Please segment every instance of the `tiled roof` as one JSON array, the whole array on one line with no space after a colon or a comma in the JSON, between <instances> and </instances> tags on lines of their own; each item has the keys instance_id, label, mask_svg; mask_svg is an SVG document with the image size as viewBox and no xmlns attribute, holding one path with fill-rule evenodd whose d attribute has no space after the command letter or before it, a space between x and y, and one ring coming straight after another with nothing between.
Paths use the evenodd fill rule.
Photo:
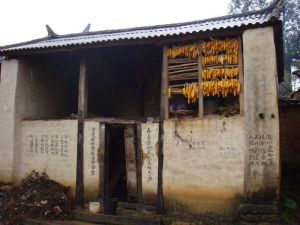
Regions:
<instances>
[{"instance_id":1,"label":"tiled roof","mask_svg":"<svg viewBox=\"0 0 300 225\"><path fill-rule=\"evenodd\" d=\"M32 50L55 48L59 48L83 45L117 41L121 40L140 39L148 39L158 37L174 36L208 31L246 26L253 25L260 25L281 19L280 17L282 6L282 0L275 0L268 8L253 12L234 15L230 15L203 20L181 23L165 25L142 27L127 29L113 30L93 32L65 35L61 35L39 39L28 42L21 43L0 48L0 55L4 55L8 53Z\"/></svg>"}]
</instances>

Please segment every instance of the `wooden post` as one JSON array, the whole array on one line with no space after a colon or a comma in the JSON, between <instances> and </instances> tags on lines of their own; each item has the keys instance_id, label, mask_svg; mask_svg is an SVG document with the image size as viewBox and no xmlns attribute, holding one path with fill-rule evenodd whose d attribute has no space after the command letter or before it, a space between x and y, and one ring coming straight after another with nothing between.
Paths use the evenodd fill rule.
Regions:
<instances>
[{"instance_id":1,"label":"wooden post","mask_svg":"<svg viewBox=\"0 0 300 225\"><path fill-rule=\"evenodd\" d=\"M136 143L137 159L137 199L139 203L143 203L142 188L142 155L141 138L141 123L136 123L135 130Z\"/></svg>"},{"instance_id":2,"label":"wooden post","mask_svg":"<svg viewBox=\"0 0 300 225\"><path fill-rule=\"evenodd\" d=\"M163 126L165 118L166 119L168 119L169 115L169 102L167 90L168 88L168 65L167 50L167 46L164 46L163 49L162 68L161 89L161 101L160 112L159 133L158 158L158 175L157 192L157 196L156 203L157 213L162 214L166 213L165 212L165 208L163 196L163 151L164 131Z\"/></svg>"},{"instance_id":3,"label":"wooden post","mask_svg":"<svg viewBox=\"0 0 300 225\"><path fill-rule=\"evenodd\" d=\"M105 160L105 144L106 126L104 123L100 123L100 127L99 132L100 130L99 151L98 155L99 169L99 176L100 174L99 183L99 196L104 202L105 194L104 196L105 172L105 166L104 168Z\"/></svg>"},{"instance_id":4,"label":"wooden post","mask_svg":"<svg viewBox=\"0 0 300 225\"><path fill-rule=\"evenodd\" d=\"M108 204L107 203L109 199L110 195L109 172L109 157L110 151L109 153L110 147L110 140L111 126L107 124L106 123L105 130L105 142L104 159L104 192L103 196L104 196L103 200L104 204Z\"/></svg>"},{"instance_id":5,"label":"wooden post","mask_svg":"<svg viewBox=\"0 0 300 225\"><path fill-rule=\"evenodd\" d=\"M83 150L84 142L83 136L84 130L84 121L86 117L87 113L87 99L88 93L87 88L88 90L87 79L88 79L87 74L86 62L84 58L80 62L79 84L78 99L78 135L77 152L77 156L76 179L75 202L80 205L83 206L84 202L84 187L83 180L84 182L83 167L83 160L84 154Z\"/></svg>"},{"instance_id":6,"label":"wooden post","mask_svg":"<svg viewBox=\"0 0 300 225\"><path fill-rule=\"evenodd\" d=\"M164 45L163 50L162 68L161 87L161 99L160 116L164 119L168 119L169 117L169 108L168 89L169 84L168 77L168 62L167 53L168 47Z\"/></svg>"},{"instance_id":7,"label":"wooden post","mask_svg":"<svg viewBox=\"0 0 300 225\"><path fill-rule=\"evenodd\" d=\"M241 90L239 96L240 114L240 115L244 115L244 85L243 68L243 61L242 46L242 42L241 37L238 37L238 61L239 75L239 79L241 86Z\"/></svg>"},{"instance_id":8,"label":"wooden post","mask_svg":"<svg viewBox=\"0 0 300 225\"><path fill-rule=\"evenodd\" d=\"M136 200L138 198L137 187L137 165L136 150L136 146L135 127L132 125L127 125L124 130L125 153L126 160L126 164L127 184L127 195L128 201L129 203L132 199Z\"/></svg>"},{"instance_id":9,"label":"wooden post","mask_svg":"<svg viewBox=\"0 0 300 225\"><path fill-rule=\"evenodd\" d=\"M204 111L203 97L203 93L200 87L200 86L202 82L202 61L201 63L202 58L201 41L199 41L198 44L199 51L198 60L198 83L199 87L198 96L198 115L199 117L203 117Z\"/></svg>"}]
</instances>

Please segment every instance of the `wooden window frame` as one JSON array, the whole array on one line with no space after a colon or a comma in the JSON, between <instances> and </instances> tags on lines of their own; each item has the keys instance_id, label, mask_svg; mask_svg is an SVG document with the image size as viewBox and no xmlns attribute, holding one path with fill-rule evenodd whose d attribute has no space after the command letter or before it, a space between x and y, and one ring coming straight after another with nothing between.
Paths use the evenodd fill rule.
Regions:
<instances>
[{"instance_id":1,"label":"wooden window frame","mask_svg":"<svg viewBox=\"0 0 300 225\"><path fill-rule=\"evenodd\" d=\"M168 63L168 58L167 53L168 49L168 45L164 45L163 50L162 74L161 93L161 112L164 116L164 119L169 119L170 117L169 105L168 90L169 86ZM241 116L244 115L244 89L243 56L243 49L241 34L235 34L237 35L238 45L238 59L239 77L239 81L241 85L241 90L239 94L239 110L240 110L239 114L236 114ZM198 101L198 118L203 118L204 116L204 98L199 84ZM198 84L202 83L202 78L201 73L203 68L202 67L201 58L202 60L202 54L198 54ZM202 40L198 40L198 45L200 50L201 48L201 44L203 41Z\"/></svg>"}]
</instances>

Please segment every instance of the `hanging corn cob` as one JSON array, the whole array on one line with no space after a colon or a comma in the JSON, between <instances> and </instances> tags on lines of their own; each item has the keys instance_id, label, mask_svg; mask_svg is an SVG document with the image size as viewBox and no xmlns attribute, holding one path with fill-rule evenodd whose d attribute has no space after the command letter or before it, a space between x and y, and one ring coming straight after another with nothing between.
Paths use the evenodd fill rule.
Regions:
<instances>
[{"instance_id":1,"label":"hanging corn cob","mask_svg":"<svg viewBox=\"0 0 300 225\"><path fill-rule=\"evenodd\" d=\"M205 81L201 83L201 89L203 93L203 96L216 96L221 97L219 96L226 97L228 96L228 94L232 94L234 96L238 95L240 93L241 87L240 83L238 80L234 79L229 79L231 80L212 81Z\"/></svg>"},{"instance_id":2,"label":"hanging corn cob","mask_svg":"<svg viewBox=\"0 0 300 225\"><path fill-rule=\"evenodd\" d=\"M195 103L196 102L198 98L199 88L198 83L189 83L185 84L182 90L183 95L187 98L188 104L193 103Z\"/></svg>"},{"instance_id":3,"label":"hanging corn cob","mask_svg":"<svg viewBox=\"0 0 300 225\"><path fill-rule=\"evenodd\" d=\"M213 55L211 56L206 56L202 57L201 64L202 62L202 66L211 65L216 65L233 64L237 64L238 62L238 56L236 55Z\"/></svg>"},{"instance_id":4,"label":"hanging corn cob","mask_svg":"<svg viewBox=\"0 0 300 225\"><path fill-rule=\"evenodd\" d=\"M230 55L232 54L237 55L238 53L238 41L235 39L227 39L225 40L214 40L206 42L203 42L201 46L203 54L206 56L211 55L215 55L220 53L221 52L226 52L226 55Z\"/></svg>"},{"instance_id":5,"label":"hanging corn cob","mask_svg":"<svg viewBox=\"0 0 300 225\"><path fill-rule=\"evenodd\" d=\"M192 45L187 45L170 48L168 49L167 54L169 59L172 59L180 57L187 58L197 58L199 54L199 48L197 44L190 44Z\"/></svg>"},{"instance_id":6,"label":"hanging corn cob","mask_svg":"<svg viewBox=\"0 0 300 225\"><path fill-rule=\"evenodd\" d=\"M237 78L239 72L238 67L225 68L223 67L221 68L207 69L203 69L201 73L202 79L203 81L210 80L220 79L225 78L225 79L230 78Z\"/></svg>"}]
</instances>

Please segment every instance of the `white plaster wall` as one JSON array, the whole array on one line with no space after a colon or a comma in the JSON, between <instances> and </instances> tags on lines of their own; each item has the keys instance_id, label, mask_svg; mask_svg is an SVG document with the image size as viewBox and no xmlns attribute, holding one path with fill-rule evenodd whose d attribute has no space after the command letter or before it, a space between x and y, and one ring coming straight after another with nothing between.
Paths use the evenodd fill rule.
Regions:
<instances>
[{"instance_id":1,"label":"white plaster wall","mask_svg":"<svg viewBox=\"0 0 300 225\"><path fill-rule=\"evenodd\" d=\"M15 101L17 81L18 75L17 76L19 64L17 60L5 60L2 62L1 71L0 94L0 134L0 157L1 161L0 166L0 180L7 181L12 181L13 171L12 167L14 154L13 148L14 150L15 120Z\"/></svg>"},{"instance_id":2,"label":"white plaster wall","mask_svg":"<svg viewBox=\"0 0 300 225\"><path fill-rule=\"evenodd\" d=\"M45 170L49 176L57 181L69 186L72 186L72 191L74 194L74 189L76 182L76 169L77 147L77 133L78 125L77 120L57 120L45 121L40 120L40 121L22 121L21 138L20 161L18 162L20 167L20 173L16 174L16 179L20 180L21 179L33 170L39 171L40 172Z\"/></svg>"},{"instance_id":3,"label":"white plaster wall","mask_svg":"<svg viewBox=\"0 0 300 225\"><path fill-rule=\"evenodd\" d=\"M45 170L50 177L51 178L68 186L72 186L72 193L74 194L76 183L77 144L77 140L78 124L77 120L39 120L35 121L22 121L22 127L21 150L19 163L20 169L20 173L15 176L18 180L22 179L27 174L33 170L39 171L40 172ZM92 200L98 198L99 194L99 166L97 154L99 147L99 122L87 121L84 128L84 180L85 200Z\"/></svg>"},{"instance_id":4,"label":"white plaster wall","mask_svg":"<svg viewBox=\"0 0 300 225\"><path fill-rule=\"evenodd\" d=\"M195 214L212 212L221 214L233 212L237 212L237 209L240 198L243 194L244 176L244 157L245 141L243 117L238 117L233 118L217 117L200 119L167 120L164 124L164 158L163 181L164 194L166 202L167 208L176 213L182 213L186 212Z\"/></svg>"},{"instance_id":5,"label":"white plaster wall","mask_svg":"<svg viewBox=\"0 0 300 225\"><path fill-rule=\"evenodd\" d=\"M146 203L155 203L157 190L158 168L158 159L157 155L158 139L159 123L141 123L141 138L142 154L143 158L142 163L142 188L143 198Z\"/></svg>"},{"instance_id":6,"label":"white plaster wall","mask_svg":"<svg viewBox=\"0 0 300 225\"><path fill-rule=\"evenodd\" d=\"M15 96L15 112L14 142L13 175L17 180L18 174L22 173L19 162L22 147L20 140L22 119L57 118L63 115L66 106L65 97L59 89L59 83L55 82L56 74L52 74L53 71L49 72L46 67L29 60L18 60L17 86Z\"/></svg>"},{"instance_id":7,"label":"white plaster wall","mask_svg":"<svg viewBox=\"0 0 300 225\"><path fill-rule=\"evenodd\" d=\"M90 200L94 200L99 197L99 181L100 177L99 170L99 150L100 144L99 146L100 136L99 130L100 125L99 122L91 121L86 121L84 125L84 181L85 199Z\"/></svg>"},{"instance_id":8,"label":"white plaster wall","mask_svg":"<svg viewBox=\"0 0 300 225\"><path fill-rule=\"evenodd\" d=\"M2 63L0 91L0 108L1 112L0 125L0 130L2 134L0 138L0 157L7 159L0 164L1 171L0 174L0 180L12 180L16 176L21 173L19 164L20 158L20 149L22 148L20 139L21 133L21 126L23 118L42 118L57 117L65 111L64 96L60 95L53 79L53 74L51 74L44 68L40 68L39 65L33 63L29 60L4 60Z\"/></svg>"},{"instance_id":9,"label":"white plaster wall","mask_svg":"<svg viewBox=\"0 0 300 225\"><path fill-rule=\"evenodd\" d=\"M276 200L276 196L270 196L279 193L279 118L278 111L277 74L276 55L273 28L269 27L248 30L243 33L244 58L245 108L245 116L247 148L245 152L246 161L245 168L245 186L246 196L250 202L254 203L263 199L266 204Z\"/></svg>"}]
</instances>

